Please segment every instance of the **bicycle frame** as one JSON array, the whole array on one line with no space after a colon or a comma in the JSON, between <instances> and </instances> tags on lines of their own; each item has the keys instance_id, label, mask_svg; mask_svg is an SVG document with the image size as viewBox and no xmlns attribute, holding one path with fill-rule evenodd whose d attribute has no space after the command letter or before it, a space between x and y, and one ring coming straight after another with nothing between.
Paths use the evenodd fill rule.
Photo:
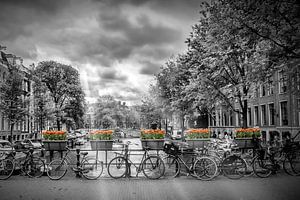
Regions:
<instances>
[{"instance_id":1,"label":"bicycle frame","mask_svg":"<svg viewBox=\"0 0 300 200\"><path fill-rule=\"evenodd\" d=\"M137 165L130 160L129 155L130 157L129 151L128 149L126 150L125 151L124 157L126 161L126 165L127 171L126 176L130 176L131 172L130 167L131 167L131 163L136 169L137 173L136 177L141 172L143 168L142 169L143 165L142 164L145 159L151 155L149 154L148 150L145 150L142 158L139 164Z\"/></svg>"}]
</instances>

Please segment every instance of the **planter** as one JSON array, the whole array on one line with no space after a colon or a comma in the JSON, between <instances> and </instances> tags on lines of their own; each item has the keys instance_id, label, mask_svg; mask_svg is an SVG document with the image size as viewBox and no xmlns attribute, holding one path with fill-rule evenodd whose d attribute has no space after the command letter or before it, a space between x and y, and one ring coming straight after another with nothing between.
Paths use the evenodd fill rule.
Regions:
<instances>
[{"instance_id":1,"label":"planter","mask_svg":"<svg viewBox=\"0 0 300 200\"><path fill-rule=\"evenodd\" d=\"M162 150L163 148L164 143L164 139L141 139L143 150L146 147L150 148L152 150Z\"/></svg>"},{"instance_id":2,"label":"planter","mask_svg":"<svg viewBox=\"0 0 300 200\"><path fill-rule=\"evenodd\" d=\"M67 144L67 140L43 140L43 143L45 150L52 151L65 151L66 149Z\"/></svg>"},{"instance_id":3,"label":"planter","mask_svg":"<svg viewBox=\"0 0 300 200\"><path fill-rule=\"evenodd\" d=\"M113 140L90 140L92 150L112 150L113 142Z\"/></svg>"},{"instance_id":4,"label":"planter","mask_svg":"<svg viewBox=\"0 0 300 200\"><path fill-rule=\"evenodd\" d=\"M204 146L207 146L207 143L210 142L210 138L204 138L200 139L186 139L186 141L191 147L195 149L196 148L204 148Z\"/></svg>"},{"instance_id":5,"label":"planter","mask_svg":"<svg viewBox=\"0 0 300 200\"><path fill-rule=\"evenodd\" d=\"M249 149L254 148L254 145L252 141L252 138L235 138L235 140L234 140L238 147L242 149Z\"/></svg>"}]
</instances>

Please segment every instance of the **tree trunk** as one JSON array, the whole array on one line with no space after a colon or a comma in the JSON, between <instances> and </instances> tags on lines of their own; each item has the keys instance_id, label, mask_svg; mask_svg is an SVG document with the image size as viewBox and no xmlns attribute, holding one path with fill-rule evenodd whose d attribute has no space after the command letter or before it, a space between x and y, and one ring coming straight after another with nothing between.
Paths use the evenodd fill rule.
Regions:
<instances>
[{"instance_id":1,"label":"tree trunk","mask_svg":"<svg viewBox=\"0 0 300 200\"><path fill-rule=\"evenodd\" d=\"M185 122L184 124L185 118L184 120L185 114L184 115L183 113L182 117L181 121L182 119L181 128L181 138L185 137L184 136L184 128Z\"/></svg>"},{"instance_id":2,"label":"tree trunk","mask_svg":"<svg viewBox=\"0 0 300 200\"><path fill-rule=\"evenodd\" d=\"M61 129L60 124L60 119L58 118L56 118L57 120L56 119L57 123L57 128L60 132Z\"/></svg>"},{"instance_id":3,"label":"tree trunk","mask_svg":"<svg viewBox=\"0 0 300 200\"><path fill-rule=\"evenodd\" d=\"M247 128L247 118L248 104L246 99L244 100L243 100L242 115L242 128Z\"/></svg>"},{"instance_id":4,"label":"tree trunk","mask_svg":"<svg viewBox=\"0 0 300 200\"><path fill-rule=\"evenodd\" d=\"M10 140L11 144L13 140L13 133L14 123L11 123L10 121Z\"/></svg>"}]
</instances>

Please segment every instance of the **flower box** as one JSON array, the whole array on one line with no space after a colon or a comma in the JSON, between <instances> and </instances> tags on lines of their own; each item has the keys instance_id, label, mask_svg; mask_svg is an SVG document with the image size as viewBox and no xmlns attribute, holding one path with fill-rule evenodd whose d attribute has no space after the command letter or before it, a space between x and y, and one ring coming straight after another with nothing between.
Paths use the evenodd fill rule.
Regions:
<instances>
[{"instance_id":1,"label":"flower box","mask_svg":"<svg viewBox=\"0 0 300 200\"><path fill-rule=\"evenodd\" d=\"M143 140L143 139L141 140L143 149L146 147L152 150L162 150L163 148L164 143L164 139L147 139Z\"/></svg>"},{"instance_id":2,"label":"flower box","mask_svg":"<svg viewBox=\"0 0 300 200\"><path fill-rule=\"evenodd\" d=\"M92 131L90 134L90 142L92 150L112 150L113 142L112 138L113 136L113 130L95 130L97 131Z\"/></svg>"},{"instance_id":3,"label":"flower box","mask_svg":"<svg viewBox=\"0 0 300 200\"><path fill-rule=\"evenodd\" d=\"M254 148L254 145L252 141L252 138L235 138L234 142L236 143L239 148L244 149L249 149Z\"/></svg>"},{"instance_id":4,"label":"flower box","mask_svg":"<svg viewBox=\"0 0 300 200\"><path fill-rule=\"evenodd\" d=\"M43 144L45 149L51 151L65 151L66 149L67 144L66 135L66 131L65 131L48 130L42 132L44 140L43 139Z\"/></svg>"},{"instance_id":5,"label":"flower box","mask_svg":"<svg viewBox=\"0 0 300 200\"><path fill-rule=\"evenodd\" d=\"M45 150L52 151L65 151L66 149L67 144L67 140L43 140L43 143Z\"/></svg>"},{"instance_id":6,"label":"flower box","mask_svg":"<svg viewBox=\"0 0 300 200\"><path fill-rule=\"evenodd\" d=\"M245 149L249 149L254 148L253 140L253 137L255 137L257 138L261 136L260 129L258 128L240 128L235 130L235 142L239 148Z\"/></svg>"},{"instance_id":7,"label":"flower box","mask_svg":"<svg viewBox=\"0 0 300 200\"><path fill-rule=\"evenodd\" d=\"M210 138L201 138L199 139L186 139L186 141L190 146L191 147L195 149L196 148L204 148L204 146L207 146L207 143L210 142Z\"/></svg>"},{"instance_id":8,"label":"flower box","mask_svg":"<svg viewBox=\"0 0 300 200\"><path fill-rule=\"evenodd\" d=\"M164 143L165 131L157 129L148 129L144 130L141 130L141 139L143 150L146 146L147 147L153 150L162 150L163 148Z\"/></svg>"},{"instance_id":9,"label":"flower box","mask_svg":"<svg viewBox=\"0 0 300 200\"><path fill-rule=\"evenodd\" d=\"M112 150L113 142L113 140L90 140L91 148L93 150Z\"/></svg>"}]
</instances>

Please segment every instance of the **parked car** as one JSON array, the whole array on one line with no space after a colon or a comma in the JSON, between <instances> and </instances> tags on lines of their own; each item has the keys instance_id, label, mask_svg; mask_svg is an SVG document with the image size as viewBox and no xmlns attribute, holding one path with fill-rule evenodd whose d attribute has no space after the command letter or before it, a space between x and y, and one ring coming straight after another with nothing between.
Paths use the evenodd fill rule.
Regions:
<instances>
[{"instance_id":1,"label":"parked car","mask_svg":"<svg viewBox=\"0 0 300 200\"><path fill-rule=\"evenodd\" d=\"M14 143L14 148L17 150L22 150L31 148L36 149L41 149L43 146L41 141L39 140L32 139L26 138L24 140L16 141Z\"/></svg>"},{"instance_id":2,"label":"parked car","mask_svg":"<svg viewBox=\"0 0 300 200\"><path fill-rule=\"evenodd\" d=\"M28 148L41 149L43 145L41 140L38 140L25 138L22 142L25 146L26 147Z\"/></svg>"},{"instance_id":3,"label":"parked car","mask_svg":"<svg viewBox=\"0 0 300 200\"><path fill-rule=\"evenodd\" d=\"M13 150L15 150L14 146L9 141L0 139L0 158L6 153L8 153L12 151Z\"/></svg>"},{"instance_id":4,"label":"parked car","mask_svg":"<svg viewBox=\"0 0 300 200\"><path fill-rule=\"evenodd\" d=\"M75 144L77 145L81 145L85 144L86 140L85 139L85 135L84 135L79 132L75 132L76 136Z\"/></svg>"}]
</instances>

